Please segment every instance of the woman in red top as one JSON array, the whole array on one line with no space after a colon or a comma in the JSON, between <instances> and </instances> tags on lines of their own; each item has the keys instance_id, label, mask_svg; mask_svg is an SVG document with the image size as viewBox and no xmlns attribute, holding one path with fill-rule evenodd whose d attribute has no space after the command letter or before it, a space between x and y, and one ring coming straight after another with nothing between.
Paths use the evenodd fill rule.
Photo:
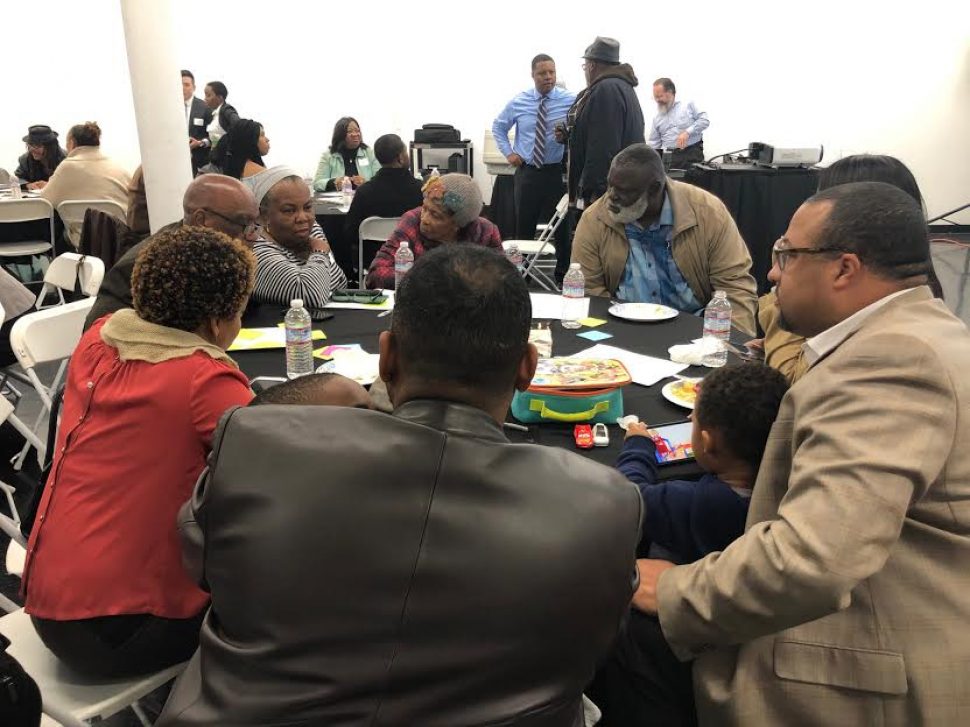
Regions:
<instances>
[{"instance_id":1,"label":"woman in red top","mask_svg":"<svg viewBox=\"0 0 970 727\"><path fill-rule=\"evenodd\" d=\"M185 226L156 235L138 256L132 276L133 309L123 309L96 322L82 337L70 361L54 461L29 541L23 584L28 612L45 644L72 668L94 676L127 676L154 671L188 658L194 652L208 597L189 577L182 566L175 518L205 465L216 423L227 408L248 403L253 397L246 378L224 351L239 333L242 313L253 285L255 263L252 253L240 242L207 228Z\"/></svg>"}]
</instances>

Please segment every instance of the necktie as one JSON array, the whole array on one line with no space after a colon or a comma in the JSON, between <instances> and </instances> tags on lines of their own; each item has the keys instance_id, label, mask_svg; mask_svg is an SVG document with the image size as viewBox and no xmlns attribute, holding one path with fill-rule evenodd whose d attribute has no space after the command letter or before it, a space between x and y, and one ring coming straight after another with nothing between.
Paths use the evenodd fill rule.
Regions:
<instances>
[{"instance_id":1,"label":"necktie","mask_svg":"<svg viewBox=\"0 0 970 727\"><path fill-rule=\"evenodd\" d=\"M546 106L547 96L543 95L540 99L538 107L535 131L535 138L532 164L538 168L542 168L544 161L546 138L546 127L547 123L546 112Z\"/></svg>"}]
</instances>

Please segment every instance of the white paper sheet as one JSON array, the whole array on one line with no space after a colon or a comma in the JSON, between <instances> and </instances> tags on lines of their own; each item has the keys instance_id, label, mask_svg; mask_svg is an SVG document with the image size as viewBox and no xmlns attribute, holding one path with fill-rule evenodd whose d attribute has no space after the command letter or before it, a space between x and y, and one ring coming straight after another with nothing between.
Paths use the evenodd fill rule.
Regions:
<instances>
[{"instance_id":1,"label":"white paper sheet","mask_svg":"<svg viewBox=\"0 0 970 727\"><path fill-rule=\"evenodd\" d=\"M562 313L562 296L558 294L534 293L530 293L530 297L532 306L532 319L550 319L557 320L561 319ZM578 318L586 318L589 314L589 299L588 297L584 299L583 307Z\"/></svg>"},{"instance_id":2,"label":"white paper sheet","mask_svg":"<svg viewBox=\"0 0 970 727\"><path fill-rule=\"evenodd\" d=\"M666 359L662 359L635 353L627 350L604 344L598 344L590 348L570 355L571 358L616 359L625 365L629 372L634 383L646 386L652 386L662 379L672 377L687 368L687 364L679 364Z\"/></svg>"}]
</instances>

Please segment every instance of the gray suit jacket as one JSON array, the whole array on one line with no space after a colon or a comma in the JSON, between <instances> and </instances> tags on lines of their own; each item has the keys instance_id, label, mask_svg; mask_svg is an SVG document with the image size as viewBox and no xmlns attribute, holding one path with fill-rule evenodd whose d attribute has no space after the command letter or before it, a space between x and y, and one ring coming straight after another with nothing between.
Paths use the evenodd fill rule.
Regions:
<instances>
[{"instance_id":1,"label":"gray suit jacket","mask_svg":"<svg viewBox=\"0 0 970 727\"><path fill-rule=\"evenodd\" d=\"M698 655L693 671L701 725L875 725L952 727L970 724L970 382L970 332L924 286L892 299L831 353L816 362L788 392L771 433L751 501L746 534L723 552L664 573L658 585L661 627L675 649Z\"/></svg>"},{"instance_id":2,"label":"gray suit jacket","mask_svg":"<svg viewBox=\"0 0 970 727\"><path fill-rule=\"evenodd\" d=\"M234 410L226 416L215 436L210 468L184 512L188 562L212 592L212 606L201 631L200 648L172 692L158 725L336 725L581 727L581 695L599 657L609 648L632 594L641 505L637 489L615 471L558 448L509 444L498 425L481 410L442 401L411 401L389 414L338 407L266 406Z\"/></svg>"}]
</instances>

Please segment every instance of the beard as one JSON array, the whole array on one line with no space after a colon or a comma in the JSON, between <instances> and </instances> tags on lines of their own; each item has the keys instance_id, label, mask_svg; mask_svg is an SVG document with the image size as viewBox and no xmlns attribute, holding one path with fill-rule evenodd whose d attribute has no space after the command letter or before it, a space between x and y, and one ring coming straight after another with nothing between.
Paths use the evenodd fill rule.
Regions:
<instances>
[{"instance_id":1,"label":"beard","mask_svg":"<svg viewBox=\"0 0 970 727\"><path fill-rule=\"evenodd\" d=\"M644 193L638 200L631 205L626 207L621 207L615 212L609 209L609 215L614 222L624 225L632 223L643 217L649 205L648 193Z\"/></svg>"},{"instance_id":2,"label":"beard","mask_svg":"<svg viewBox=\"0 0 970 727\"><path fill-rule=\"evenodd\" d=\"M657 108L659 113L665 113L667 112L669 108L667 104L665 103L657 103Z\"/></svg>"}]
</instances>

